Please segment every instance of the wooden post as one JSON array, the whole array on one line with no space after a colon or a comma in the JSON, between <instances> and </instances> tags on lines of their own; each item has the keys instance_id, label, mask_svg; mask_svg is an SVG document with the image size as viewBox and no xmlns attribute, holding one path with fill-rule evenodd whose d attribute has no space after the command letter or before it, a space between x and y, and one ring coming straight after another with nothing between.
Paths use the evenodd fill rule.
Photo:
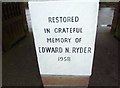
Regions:
<instances>
[{"instance_id":1,"label":"wooden post","mask_svg":"<svg viewBox=\"0 0 120 88\"><path fill-rule=\"evenodd\" d=\"M117 12L118 18L116 23L116 27L115 36L118 37L116 38L120 40L120 1L118 4L117 10L118 8L118 14Z\"/></svg>"},{"instance_id":2,"label":"wooden post","mask_svg":"<svg viewBox=\"0 0 120 88\"><path fill-rule=\"evenodd\" d=\"M116 4L115 8L114 15L112 23L111 32L114 33L116 32L117 25L119 16L119 4L120 2Z\"/></svg>"}]
</instances>

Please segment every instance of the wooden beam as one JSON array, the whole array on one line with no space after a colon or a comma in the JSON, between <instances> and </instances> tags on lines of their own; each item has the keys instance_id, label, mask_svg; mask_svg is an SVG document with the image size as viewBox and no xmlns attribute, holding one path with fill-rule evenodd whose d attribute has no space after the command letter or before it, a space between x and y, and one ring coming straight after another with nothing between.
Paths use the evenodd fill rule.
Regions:
<instances>
[{"instance_id":1,"label":"wooden beam","mask_svg":"<svg viewBox=\"0 0 120 88\"><path fill-rule=\"evenodd\" d=\"M89 82L89 76L42 76L42 81L44 86L88 86Z\"/></svg>"}]
</instances>

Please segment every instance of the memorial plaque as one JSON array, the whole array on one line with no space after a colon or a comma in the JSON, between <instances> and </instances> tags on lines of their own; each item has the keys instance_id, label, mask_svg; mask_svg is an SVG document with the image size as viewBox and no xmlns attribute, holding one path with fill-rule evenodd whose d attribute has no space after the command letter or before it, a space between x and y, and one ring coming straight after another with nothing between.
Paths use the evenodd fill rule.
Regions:
<instances>
[{"instance_id":1,"label":"memorial plaque","mask_svg":"<svg viewBox=\"0 0 120 88\"><path fill-rule=\"evenodd\" d=\"M96 32L98 14L99 0L59 0L57 1L29 1L29 7L31 16L33 32L38 62L41 75L50 75L55 76L53 75L66 76L90 76L91 74L93 60Z\"/></svg>"}]
</instances>

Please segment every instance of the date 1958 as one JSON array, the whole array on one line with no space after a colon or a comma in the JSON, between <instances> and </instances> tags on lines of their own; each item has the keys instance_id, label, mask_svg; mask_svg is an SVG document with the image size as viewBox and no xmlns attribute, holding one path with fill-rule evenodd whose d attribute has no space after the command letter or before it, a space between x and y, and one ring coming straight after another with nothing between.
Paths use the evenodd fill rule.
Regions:
<instances>
[{"instance_id":1,"label":"date 1958","mask_svg":"<svg viewBox=\"0 0 120 88\"><path fill-rule=\"evenodd\" d=\"M58 57L58 61L65 62L71 61L71 57Z\"/></svg>"}]
</instances>

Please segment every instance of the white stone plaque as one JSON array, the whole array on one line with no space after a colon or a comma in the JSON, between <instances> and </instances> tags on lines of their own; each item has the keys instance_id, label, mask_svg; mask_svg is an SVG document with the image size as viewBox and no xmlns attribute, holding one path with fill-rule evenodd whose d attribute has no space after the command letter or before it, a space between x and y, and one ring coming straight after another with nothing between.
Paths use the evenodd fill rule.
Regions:
<instances>
[{"instance_id":1,"label":"white stone plaque","mask_svg":"<svg viewBox=\"0 0 120 88\"><path fill-rule=\"evenodd\" d=\"M75 75L79 76L81 75L90 76L91 74L93 60L96 32L98 13L99 4L99 0L62 0L57 1L53 0L55 1L30 1L29 3L29 7L31 16L33 32L36 50L38 61L40 72L43 75Z\"/></svg>"}]
</instances>

